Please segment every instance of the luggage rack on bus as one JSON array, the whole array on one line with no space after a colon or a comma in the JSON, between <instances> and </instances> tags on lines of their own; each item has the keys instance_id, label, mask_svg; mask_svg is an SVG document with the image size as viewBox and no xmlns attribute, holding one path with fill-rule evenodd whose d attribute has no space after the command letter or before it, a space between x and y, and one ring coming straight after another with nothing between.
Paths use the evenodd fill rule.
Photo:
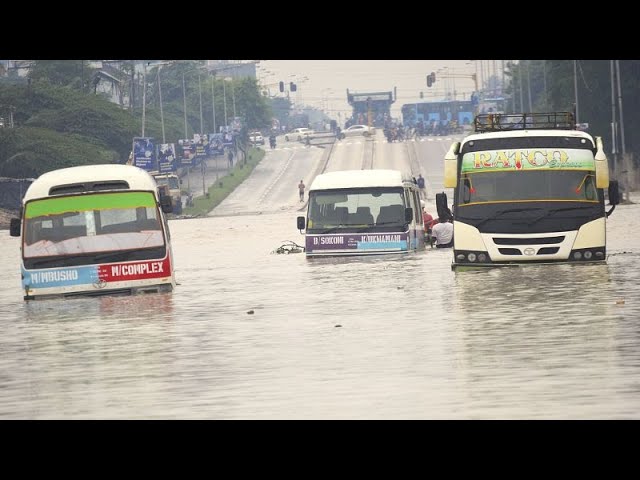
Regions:
<instances>
[{"instance_id":1,"label":"luggage rack on bus","mask_svg":"<svg viewBox=\"0 0 640 480\"><path fill-rule=\"evenodd\" d=\"M551 113L532 113L504 114L498 113L478 114L474 120L474 124L475 132L485 132L508 131L527 129L576 129L576 124L574 114L570 112L553 112Z\"/></svg>"}]
</instances>

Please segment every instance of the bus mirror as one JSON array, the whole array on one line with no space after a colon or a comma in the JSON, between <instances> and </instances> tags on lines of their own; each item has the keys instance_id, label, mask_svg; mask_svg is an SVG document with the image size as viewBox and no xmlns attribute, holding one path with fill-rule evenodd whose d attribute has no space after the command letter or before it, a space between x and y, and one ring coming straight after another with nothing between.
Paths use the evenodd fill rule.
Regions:
<instances>
[{"instance_id":1,"label":"bus mirror","mask_svg":"<svg viewBox=\"0 0 640 480\"><path fill-rule=\"evenodd\" d=\"M459 151L460 146L460 142L454 142L445 156L444 175L444 188L455 188L457 185L457 155Z\"/></svg>"},{"instance_id":2,"label":"bus mirror","mask_svg":"<svg viewBox=\"0 0 640 480\"><path fill-rule=\"evenodd\" d=\"M306 220L304 216L298 216L297 219L297 226L298 230L304 230L306 225Z\"/></svg>"},{"instance_id":3,"label":"bus mirror","mask_svg":"<svg viewBox=\"0 0 640 480\"><path fill-rule=\"evenodd\" d=\"M19 237L20 235L21 219L19 218L12 218L10 221L10 236L15 237Z\"/></svg>"},{"instance_id":4,"label":"bus mirror","mask_svg":"<svg viewBox=\"0 0 640 480\"><path fill-rule=\"evenodd\" d=\"M596 188L606 188L610 186L609 171L608 163L605 159L605 161L596 160L595 165L596 163Z\"/></svg>"},{"instance_id":5,"label":"bus mirror","mask_svg":"<svg viewBox=\"0 0 640 480\"><path fill-rule=\"evenodd\" d=\"M413 218L413 210L411 207L407 207L406 209L405 207L405 222L411 223Z\"/></svg>"},{"instance_id":6,"label":"bus mirror","mask_svg":"<svg viewBox=\"0 0 640 480\"><path fill-rule=\"evenodd\" d=\"M607 158L604 152L603 148L602 137L596 137L595 139L597 148L595 156L596 176L596 188L607 188L609 185L609 170Z\"/></svg>"},{"instance_id":7,"label":"bus mirror","mask_svg":"<svg viewBox=\"0 0 640 480\"><path fill-rule=\"evenodd\" d=\"M619 184L617 180L612 180L609 184L608 190L608 194L609 202L611 205L615 205L619 204L620 200L619 191Z\"/></svg>"},{"instance_id":8,"label":"bus mirror","mask_svg":"<svg viewBox=\"0 0 640 480\"><path fill-rule=\"evenodd\" d=\"M164 213L172 213L173 211L173 206L171 197L166 195L162 195L160 198L160 202L161 208Z\"/></svg>"},{"instance_id":9,"label":"bus mirror","mask_svg":"<svg viewBox=\"0 0 640 480\"><path fill-rule=\"evenodd\" d=\"M600 137L595 137L596 149L595 160L600 161L605 161L607 160L606 156L604 152L602 138Z\"/></svg>"}]
</instances>

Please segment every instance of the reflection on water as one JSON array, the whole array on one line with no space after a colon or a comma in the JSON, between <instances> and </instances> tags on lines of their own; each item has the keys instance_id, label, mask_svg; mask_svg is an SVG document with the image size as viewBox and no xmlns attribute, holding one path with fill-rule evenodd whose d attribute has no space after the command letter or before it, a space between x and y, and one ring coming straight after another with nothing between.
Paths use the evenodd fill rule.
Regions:
<instances>
[{"instance_id":1,"label":"reflection on water","mask_svg":"<svg viewBox=\"0 0 640 480\"><path fill-rule=\"evenodd\" d=\"M0 234L0 260L7 271L0 278L0 298L4 307L0 365L0 418L618 418L637 418L640 395L640 293L640 255L633 231L638 232L640 206L618 206L608 233L609 265L561 265L514 267L464 272L451 272L451 250L433 249L403 255L306 259L304 254L277 255L270 253L286 239L302 243L294 224L296 213L212 218L171 222L178 286L172 294L23 302L20 287L17 240Z\"/></svg>"}]
</instances>

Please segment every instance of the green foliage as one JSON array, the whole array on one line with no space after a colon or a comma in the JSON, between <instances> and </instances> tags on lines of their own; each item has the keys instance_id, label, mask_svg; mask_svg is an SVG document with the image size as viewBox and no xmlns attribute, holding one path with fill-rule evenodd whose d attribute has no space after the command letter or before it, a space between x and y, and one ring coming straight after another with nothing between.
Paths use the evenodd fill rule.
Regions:
<instances>
[{"instance_id":1,"label":"green foliage","mask_svg":"<svg viewBox=\"0 0 640 480\"><path fill-rule=\"evenodd\" d=\"M0 142L4 147L0 152L3 160L0 164L0 176L19 178L37 177L43 173L56 169L79 165L114 163L118 156L116 152L107 148L94 139L75 134L63 134L49 129L29 127L23 127L14 129L4 129L0 133Z\"/></svg>"},{"instance_id":2,"label":"green foliage","mask_svg":"<svg viewBox=\"0 0 640 480\"><path fill-rule=\"evenodd\" d=\"M88 83L94 70L88 67L88 60L38 60L30 70L29 77L35 82L45 82L52 85L63 86L71 86L81 89L83 79L85 87Z\"/></svg>"},{"instance_id":3,"label":"green foliage","mask_svg":"<svg viewBox=\"0 0 640 480\"><path fill-rule=\"evenodd\" d=\"M125 92L135 80L135 109L126 110L100 95L94 94L88 86L95 71L88 67L88 61L74 60L37 60L30 73L30 83L0 82L0 115L7 117L6 112L13 110L14 129L0 128L0 175L22 177L36 176L43 172L67 166L100 163L124 163L129 156L133 137L142 135L142 86L131 76L133 63L124 63L121 78ZM227 82L198 69L202 64L196 61L184 61L162 67L158 76L158 66L147 71L146 83L145 136L154 137L158 143L163 139L163 122L165 142L174 143L185 135L184 106L186 96L187 124L187 138L196 133L213 132L214 100L215 104L216 130L225 123L225 109L228 119L232 119L234 98L237 115L243 118L246 128L264 128L270 124L271 110L266 99L260 95L255 79L239 79ZM162 92L163 106L161 122L159 86Z\"/></svg>"},{"instance_id":4,"label":"green foliage","mask_svg":"<svg viewBox=\"0 0 640 480\"><path fill-rule=\"evenodd\" d=\"M573 111L576 100L575 87L576 82L578 89L578 122L589 124L588 132L595 136L602 136L606 151L611 153L612 147L611 124L612 118L611 69L610 60L580 60L575 63L574 71L574 60L543 60L529 61L523 60L518 63L507 65L505 74L510 78L507 94L513 96L508 111L522 112L520 100L522 94L524 110L528 110L528 95L531 90L532 112L557 111ZM620 60L620 71L624 119L626 149L633 152L640 151L640 138L632 134L640 123L640 97L637 93L640 86L640 60ZM616 121L619 122L618 100L616 91Z\"/></svg>"}]
</instances>

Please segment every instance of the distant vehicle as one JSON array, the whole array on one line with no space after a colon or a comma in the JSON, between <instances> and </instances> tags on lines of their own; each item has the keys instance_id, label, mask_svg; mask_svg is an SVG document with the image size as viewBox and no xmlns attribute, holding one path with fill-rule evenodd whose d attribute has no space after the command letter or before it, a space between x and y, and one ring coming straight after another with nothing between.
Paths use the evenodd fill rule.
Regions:
<instances>
[{"instance_id":1,"label":"distant vehicle","mask_svg":"<svg viewBox=\"0 0 640 480\"><path fill-rule=\"evenodd\" d=\"M305 251L307 256L336 256L405 253L424 248L425 244L424 226L418 188L411 175L395 170L354 170L330 172L318 175L310 186L307 217L297 216L297 229L305 231Z\"/></svg>"},{"instance_id":2,"label":"distant vehicle","mask_svg":"<svg viewBox=\"0 0 640 480\"><path fill-rule=\"evenodd\" d=\"M368 137L374 134L375 129L366 125L353 125L341 131L341 138L352 136L358 136L362 135L363 136Z\"/></svg>"},{"instance_id":3,"label":"distant vehicle","mask_svg":"<svg viewBox=\"0 0 640 480\"><path fill-rule=\"evenodd\" d=\"M182 194L180 186L181 181L177 174L173 173L163 174L155 173L153 176L159 186L166 186L168 190L168 195L171 197L173 206L173 213L180 215L182 212Z\"/></svg>"},{"instance_id":4,"label":"distant vehicle","mask_svg":"<svg viewBox=\"0 0 640 480\"><path fill-rule=\"evenodd\" d=\"M290 132L285 135L285 141L295 140L298 141L302 141L306 138L312 139L315 133L312 129L306 128L297 128Z\"/></svg>"},{"instance_id":5,"label":"distant vehicle","mask_svg":"<svg viewBox=\"0 0 640 480\"><path fill-rule=\"evenodd\" d=\"M265 145L265 141L263 136L261 132L251 132L249 135L250 142L255 145Z\"/></svg>"},{"instance_id":6,"label":"distant vehicle","mask_svg":"<svg viewBox=\"0 0 640 480\"><path fill-rule=\"evenodd\" d=\"M172 212L171 198L160 194L157 183L149 173L136 166L109 164L70 167L44 173L31 184L24 196L19 218L10 219L10 236L21 237L20 247L22 288L25 300L87 296L120 295L172 291L176 286L169 229L165 213Z\"/></svg>"}]
</instances>

